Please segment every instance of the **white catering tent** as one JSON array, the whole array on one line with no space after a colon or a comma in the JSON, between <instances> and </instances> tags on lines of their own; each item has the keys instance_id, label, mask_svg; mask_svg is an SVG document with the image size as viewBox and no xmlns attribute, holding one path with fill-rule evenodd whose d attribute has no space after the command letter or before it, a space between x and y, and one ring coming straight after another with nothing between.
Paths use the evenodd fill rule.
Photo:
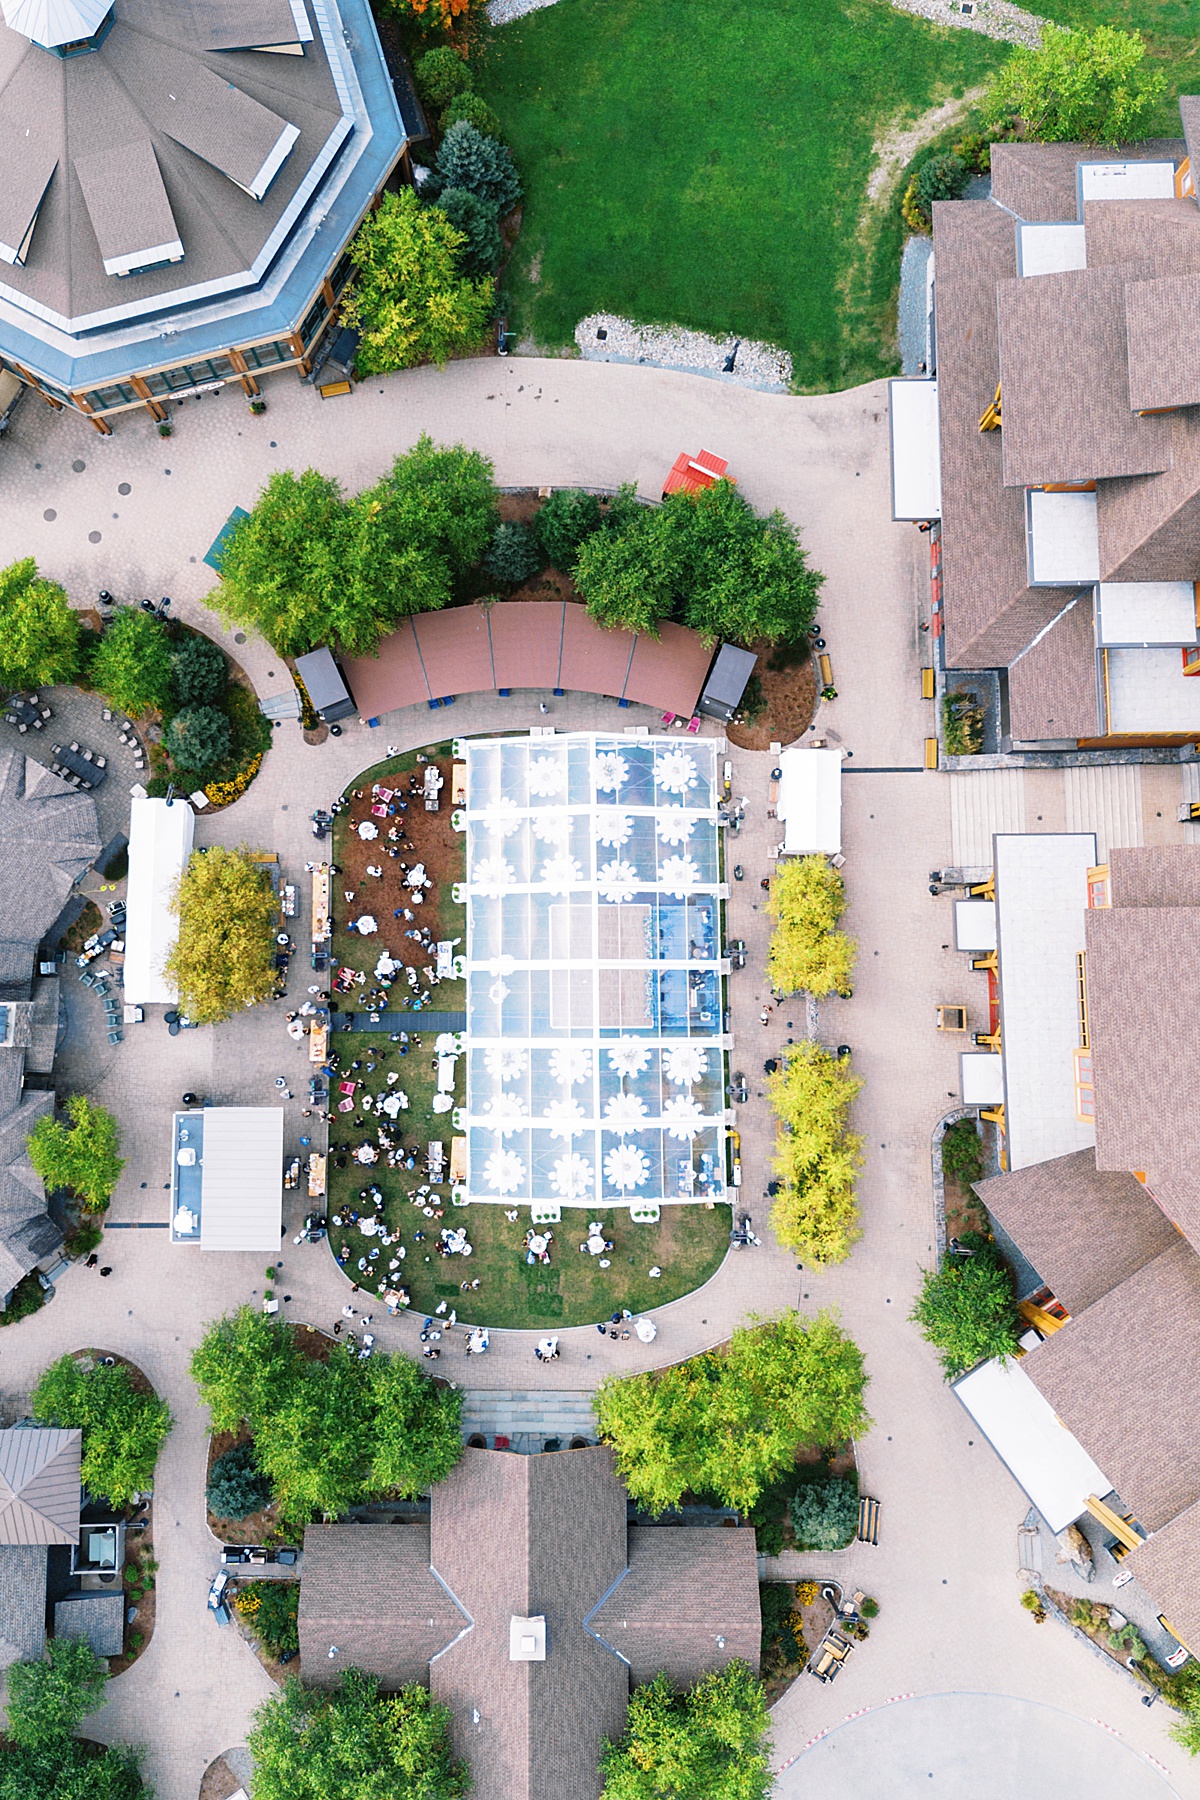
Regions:
<instances>
[{"instance_id":1,"label":"white catering tent","mask_svg":"<svg viewBox=\"0 0 1200 1800\"><path fill-rule=\"evenodd\" d=\"M170 891L187 864L193 848L194 814L185 800L168 801L152 798L133 798L131 810L124 985L126 1004L173 1003L177 995L162 970L177 933L177 922L169 907Z\"/></svg>"},{"instance_id":2,"label":"white catering tent","mask_svg":"<svg viewBox=\"0 0 1200 1800\"><path fill-rule=\"evenodd\" d=\"M1113 1486L1069 1430L1018 1363L994 1359L983 1364L953 1383L956 1395L1054 1533L1062 1531L1085 1511L1088 1495L1105 1496Z\"/></svg>"},{"instance_id":3,"label":"white catering tent","mask_svg":"<svg viewBox=\"0 0 1200 1800\"><path fill-rule=\"evenodd\" d=\"M783 853L787 855L836 854L841 850L841 752L832 750L793 748L783 750L780 760L781 775L776 806L777 817L785 826Z\"/></svg>"}]
</instances>

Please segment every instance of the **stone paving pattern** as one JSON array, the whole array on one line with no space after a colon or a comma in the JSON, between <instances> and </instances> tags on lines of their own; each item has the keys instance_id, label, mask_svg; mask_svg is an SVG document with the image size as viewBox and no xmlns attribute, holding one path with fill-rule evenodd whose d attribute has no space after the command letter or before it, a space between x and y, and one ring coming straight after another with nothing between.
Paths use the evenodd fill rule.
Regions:
<instances>
[{"instance_id":1,"label":"stone paving pattern","mask_svg":"<svg viewBox=\"0 0 1200 1800\"><path fill-rule=\"evenodd\" d=\"M620 364L508 359L411 372L327 404L285 377L268 387L268 413L253 419L235 391L190 401L172 413L177 435L161 441L148 418L123 418L111 440L26 399L0 449L5 496L2 561L30 553L84 605L104 586L123 598L172 594L176 613L227 643L264 696L285 687L283 665L260 640L237 645L201 604L212 578L200 559L235 504L249 505L273 468L318 465L357 489L423 432L483 449L504 485L636 483L654 495L679 449L720 451L755 508L784 508L827 577L820 611L841 697L821 710L817 731L849 752L843 804L849 925L861 948L853 999L821 1005L820 1038L850 1044L867 1084L856 1113L867 1147L861 1186L864 1238L846 1265L819 1274L797 1269L765 1226L772 1135L760 1077L763 1058L808 1027L802 1001L787 1002L760 1026L766 929L758 881L779 828L766 818L769 755L734 751L734 793L747 795L747 821L736 849L748 878L733 887L728 931L747 940L749 967L731 980L736 1065L751 1077L751 1099L740 1111L747 1205L764 1245L729 1258L704 1289L659 1311L654 1349L563 1331L559 1362L535 1365L530 1334L493 1332L491 1354L471 1361L470 1382L501 1393L537 1387L576 1397L611 1370L665 1363L720 1340L751 1311L834 1305L867 1354L874 1428L858 1446L863 1487L883 1505L880 1546L854 1545L828 1568L879 1596L881 1617L833 1689L801 1679L773 1709L777 1763L790 1761L819 1733L900 1693L968 1689L1054 1702L1079 1721L1096 1719L1168 1767L1180 1793L1200 1794L1200 1780L1168 1738L1166 1709L1145 1710L1119 1672L1101 1668L1062 1630L1035 1627L1019 1606L1016 1535L1028 1503L942 1381L934 1355L905 1320L924 1266L934 1256L929 1133L957 1098L957 1045L932 1027L938 1000L984 1004L982 981L953 950L950 902L928 896L928 870L950 860L952 777L922 771L922 740L933 731L933 706L918 697L927 583L927 541L890 519L886 385L797 400ZM208 1425L188 1376L188 1358L207 1320L262 1291L265 1259L203 1254L154 1229L113 1232L109 1281L72 1269L49 1309L0 1338L0 1399L18 1403L49 1358L78 1344L114 1345L141 1364L177 1419L158 1468L156 1540L160 1562L156 1635L88 1730L144 1743L160 1800L194 1800L204 1768L226 1746L240 1742L269 1679L236 1634L216 1630L204 1605L218 1550L205 1525L202 1486ZM309 1064L283 1033L283 1008L261 1007L216 1030L167 1035L158 1008L111 1050L77 983L66 983L72 1027L59 1064L61 1088L83 1087L121 1116L130 1164L113 1202L114 1223L159 1225L166 1218L170 1111L187 1088L222 1102L274 1103L276 1074L302 1095ZM443 733L446 719L415 709L310 749L292 722L279 728L261 776L234 809L197 820L197 842L271 846L296 880L314 851L307 818L392 742L405 749ZM591 696L463 699L451 715L455 732L658 725L658 715ZM288 1195L282 1281L289 1316L329 1325L346 1293L325 1246L292 1247L301 1205ZM419 1320L375 1318L380 1347L414 1348ZM297 1099L285 1120L288 1155L303 1130ZM88 707L84 698L74 736L89 742ZM454 1352L438 1372L466 1380Z\"/></svg>"}]
</instances>

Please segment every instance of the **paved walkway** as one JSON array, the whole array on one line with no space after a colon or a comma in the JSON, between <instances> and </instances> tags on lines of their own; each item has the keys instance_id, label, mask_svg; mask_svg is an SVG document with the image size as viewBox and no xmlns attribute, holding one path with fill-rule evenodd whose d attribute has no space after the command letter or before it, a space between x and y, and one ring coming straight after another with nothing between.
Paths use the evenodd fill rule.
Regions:
<instances>
[{"instance_id":1,"label":"paved walkway","mask_svg":"<svg viewBox=\"0 0 1200 1800\"><path fill-rule=\"evenodd\" d=\"M510 360L423 371L360 389L350 402L323 407L309 391L277 381L261 419L226 390L173 411L177 434L160 441L150 421L130 418L106 441L80 422L22 407L0 453L8 556L31 553L84 604L103 586L125 598L171 593L177 614L223 635L201 603L211 576L200 560L234 504L249 504L272 468L316 464L358 488L424 431L486 450L503 485L636 482L654 494L678 450L708 447L726 455L746 497L760 510L779 506L802 527L814 563L826 572L821 614L842 698L822 710L821 732L848 750L844 819L851 926L861 950L853 1000L822 1004L820 1038L850 1044L867 1086L857 1111L867 1150L861 1186L864 1238L847 1264L814 1277L773 1245L765 1222L771 1134L761 1083L762 1058L807 1029L804 1009L787 1003L759 1026L766 927L758 882L775 825L765 819L769 756L734 752L734 791L749 798L728 930L748 940L748 968L731 979L735 1058L752 1082L741 1114L746 1202L764 1246L730 1257L704 1289L655 1313L661 1332L651 1351L584 1331L560 1333L561 1360L536 1372L539 1388L578 1396L609 1370L669 1361L724 1337L748 1312L835 1304L867 1355L875 1427L859 1446L864 1487L882 1501L881 1545L846 1552L848 1572L881 1599L881 1618L833 1689L801 1680L774 1709L780 1763L847 1714L901 1693L966 1687L1054 1701L1079 1722L1097 1717L1169 1767L1181 1793L1200 1793L1200 1781L1166 1738L1167 1717L1053 1626L1036 1627L1018 1605L1015 1536L1027 1503L948 1391L905 1315L933 1248L929 1132L957 1095L957 1054L932 1028L936 1002L984 996L953 950L949 900L930 900L926 875L951 857L950 781L920 768L933 708L919 699L925 540L890 521L885 387L803 399L770 396L664 372L575 362ZM268 1679L235 1634L217 1632L203 1606L217 1551L205 1527L201 1489L207 1429L186 1369L204 1323L264 1287L263 1261L172 1246L163 1230L114 1232L110 1281L71 1270L49 1310L0 1338L0 1394L20 1394L54 1353L81 1343L111 1344L137 1359L170 1402L177 1422L160 1462L157 1500L158 1622L150 1650L115 1686L97 1731L143 1742L161 1800L193 1800L207 1762L243 1735ZM112 1208L116 1223L162 1222L169 1174L167 1115L185 1089L246 1103L274 1103L279 1073L301 1094L309 1065L283 1032L282 1008L257 1008L219 1029L168 1036L157 1009L114 1050L98 1039L93 1014L75 1004L60 1079L87 1089L121 1116L130 1163ZM271 845L295 878L314 850L307 819L389 743L420 745L442 722L416 708L309 749L293 723L280 727L260 778L233 810L197 823L197 841ZM658 719L592 696L464 699L452 715L456 733L526 728L548 698L555 726L612 729ZM300 1210L289 1195L281 1291L291 1317L329 1324L344 1292L325 1246L291 1246ZM524 1390L532 1376L528 1334L493 1332L489 1357L471 1360L471 1389ZM286 679L268 646L225 638L264 695ZM416 1321L376 1319L380 1347L412 1347ZM297 1102L285 1122L289 1154L303 1129ZM439 1373L466 1382L468 1369L444 1358ZM873 1775L861 1791L891 1792Z\"/></svg>"}]
</instances>

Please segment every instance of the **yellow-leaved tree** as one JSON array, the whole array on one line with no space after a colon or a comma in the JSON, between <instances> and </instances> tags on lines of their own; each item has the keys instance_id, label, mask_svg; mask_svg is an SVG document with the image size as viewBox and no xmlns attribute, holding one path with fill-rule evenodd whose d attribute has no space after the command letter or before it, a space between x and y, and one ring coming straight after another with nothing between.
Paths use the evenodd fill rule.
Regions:
<instances>
[{"instance_id":1,"label":"yellow-leaved tree","mask_svg":"<svg viewBox=\"0 0 1200 1800\"><path fill-rule=\"evenodd\" d=\"M816 1044L803 1041L787 1052L785 1063L768 1079L770 1099L781 1127L776 1146L775 1173L782 1186L771 1210L770 1223L781 1243L808 1264L829 1264L843 1261L860 1235L854 1180L862 1159L863 1138L848 1129L849 1111L863 1084L853 1073L848 1061L832 1056Z\"/></svg>"},{"instance_id":2,"label":"yellow-leaved tree","mask_svg":"<svg viewBox=\"0 0 1200 1800\"><path fill-rule=\"evenodd\" d=\"M165 964L166 973L175 981L181 1009L197 1024L219 1023L237 1010L270 998L275 989L274 942L280 912L269 876L245 845L237 849L215 847L192 855L173 892L170 906L179 918L179 934Z\"/></svg>"},{"instance_id":3,"label":"yellow-leaved tree","mask_svg":"<svg viewBox=\"0 0 1200 1800\"><path fill-rule=\"evenodd\" d=\"M819 998L832 992L847 996L857 952L855 942L837 927L847 901L842 877L824 856L813 855L781 863L772 881L766 911L777 922L768 951L767 974L775 991L784 994L806 991Z\"/></svg>"},{"instance_id":4,"label":"yellow-leaved tree","mask_svg":"<svg viewBox=\"0 0 1200 1800\"><path fill-rule=\"evenodd\" d=\"M487 331L495 293L491 276L473 279L463 275L456 260L467 239L436 206L424 206L409 187L398 192L385 194L378 209L368 215L350 249L358 269L342 300L342 318L362 333L355 360L359 376L371 376L428 362L441 366L454 355L479 349Z\"/></svg>"}]
</instances>

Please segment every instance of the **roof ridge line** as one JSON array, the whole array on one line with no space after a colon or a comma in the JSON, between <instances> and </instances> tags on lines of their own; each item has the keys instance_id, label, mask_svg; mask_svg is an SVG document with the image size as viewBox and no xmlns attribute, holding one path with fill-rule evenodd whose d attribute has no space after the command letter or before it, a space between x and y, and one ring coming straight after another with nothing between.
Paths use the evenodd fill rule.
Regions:
<instances>
[{"instance_id":1,"label":"roof ridge line","mask_svg":"<svg viewBox=\"0 0 1200 1800\"><path fill-rule=\"evenodd\" d=\"M1018 654L1009 665L1010 670L1034 649L1085 596L1087 589L1083 589L1075 594L1071 599L1033 638Z\"/></svg>"},{"instance_id":2,"label":"roof ridge line","mask_svg":"<svg viewBox=\"0 0 1200 1800\"><path fill-rule=\"evenodd\" d=\"M630 1573L628 1560L625 1567L585 1617L582 1621L582 1627L589 1637L609 1651L629 1669L632 1662L612 1644L591 1628L590 1621L609 1600Z\"/></svg>"}]
</instances>

